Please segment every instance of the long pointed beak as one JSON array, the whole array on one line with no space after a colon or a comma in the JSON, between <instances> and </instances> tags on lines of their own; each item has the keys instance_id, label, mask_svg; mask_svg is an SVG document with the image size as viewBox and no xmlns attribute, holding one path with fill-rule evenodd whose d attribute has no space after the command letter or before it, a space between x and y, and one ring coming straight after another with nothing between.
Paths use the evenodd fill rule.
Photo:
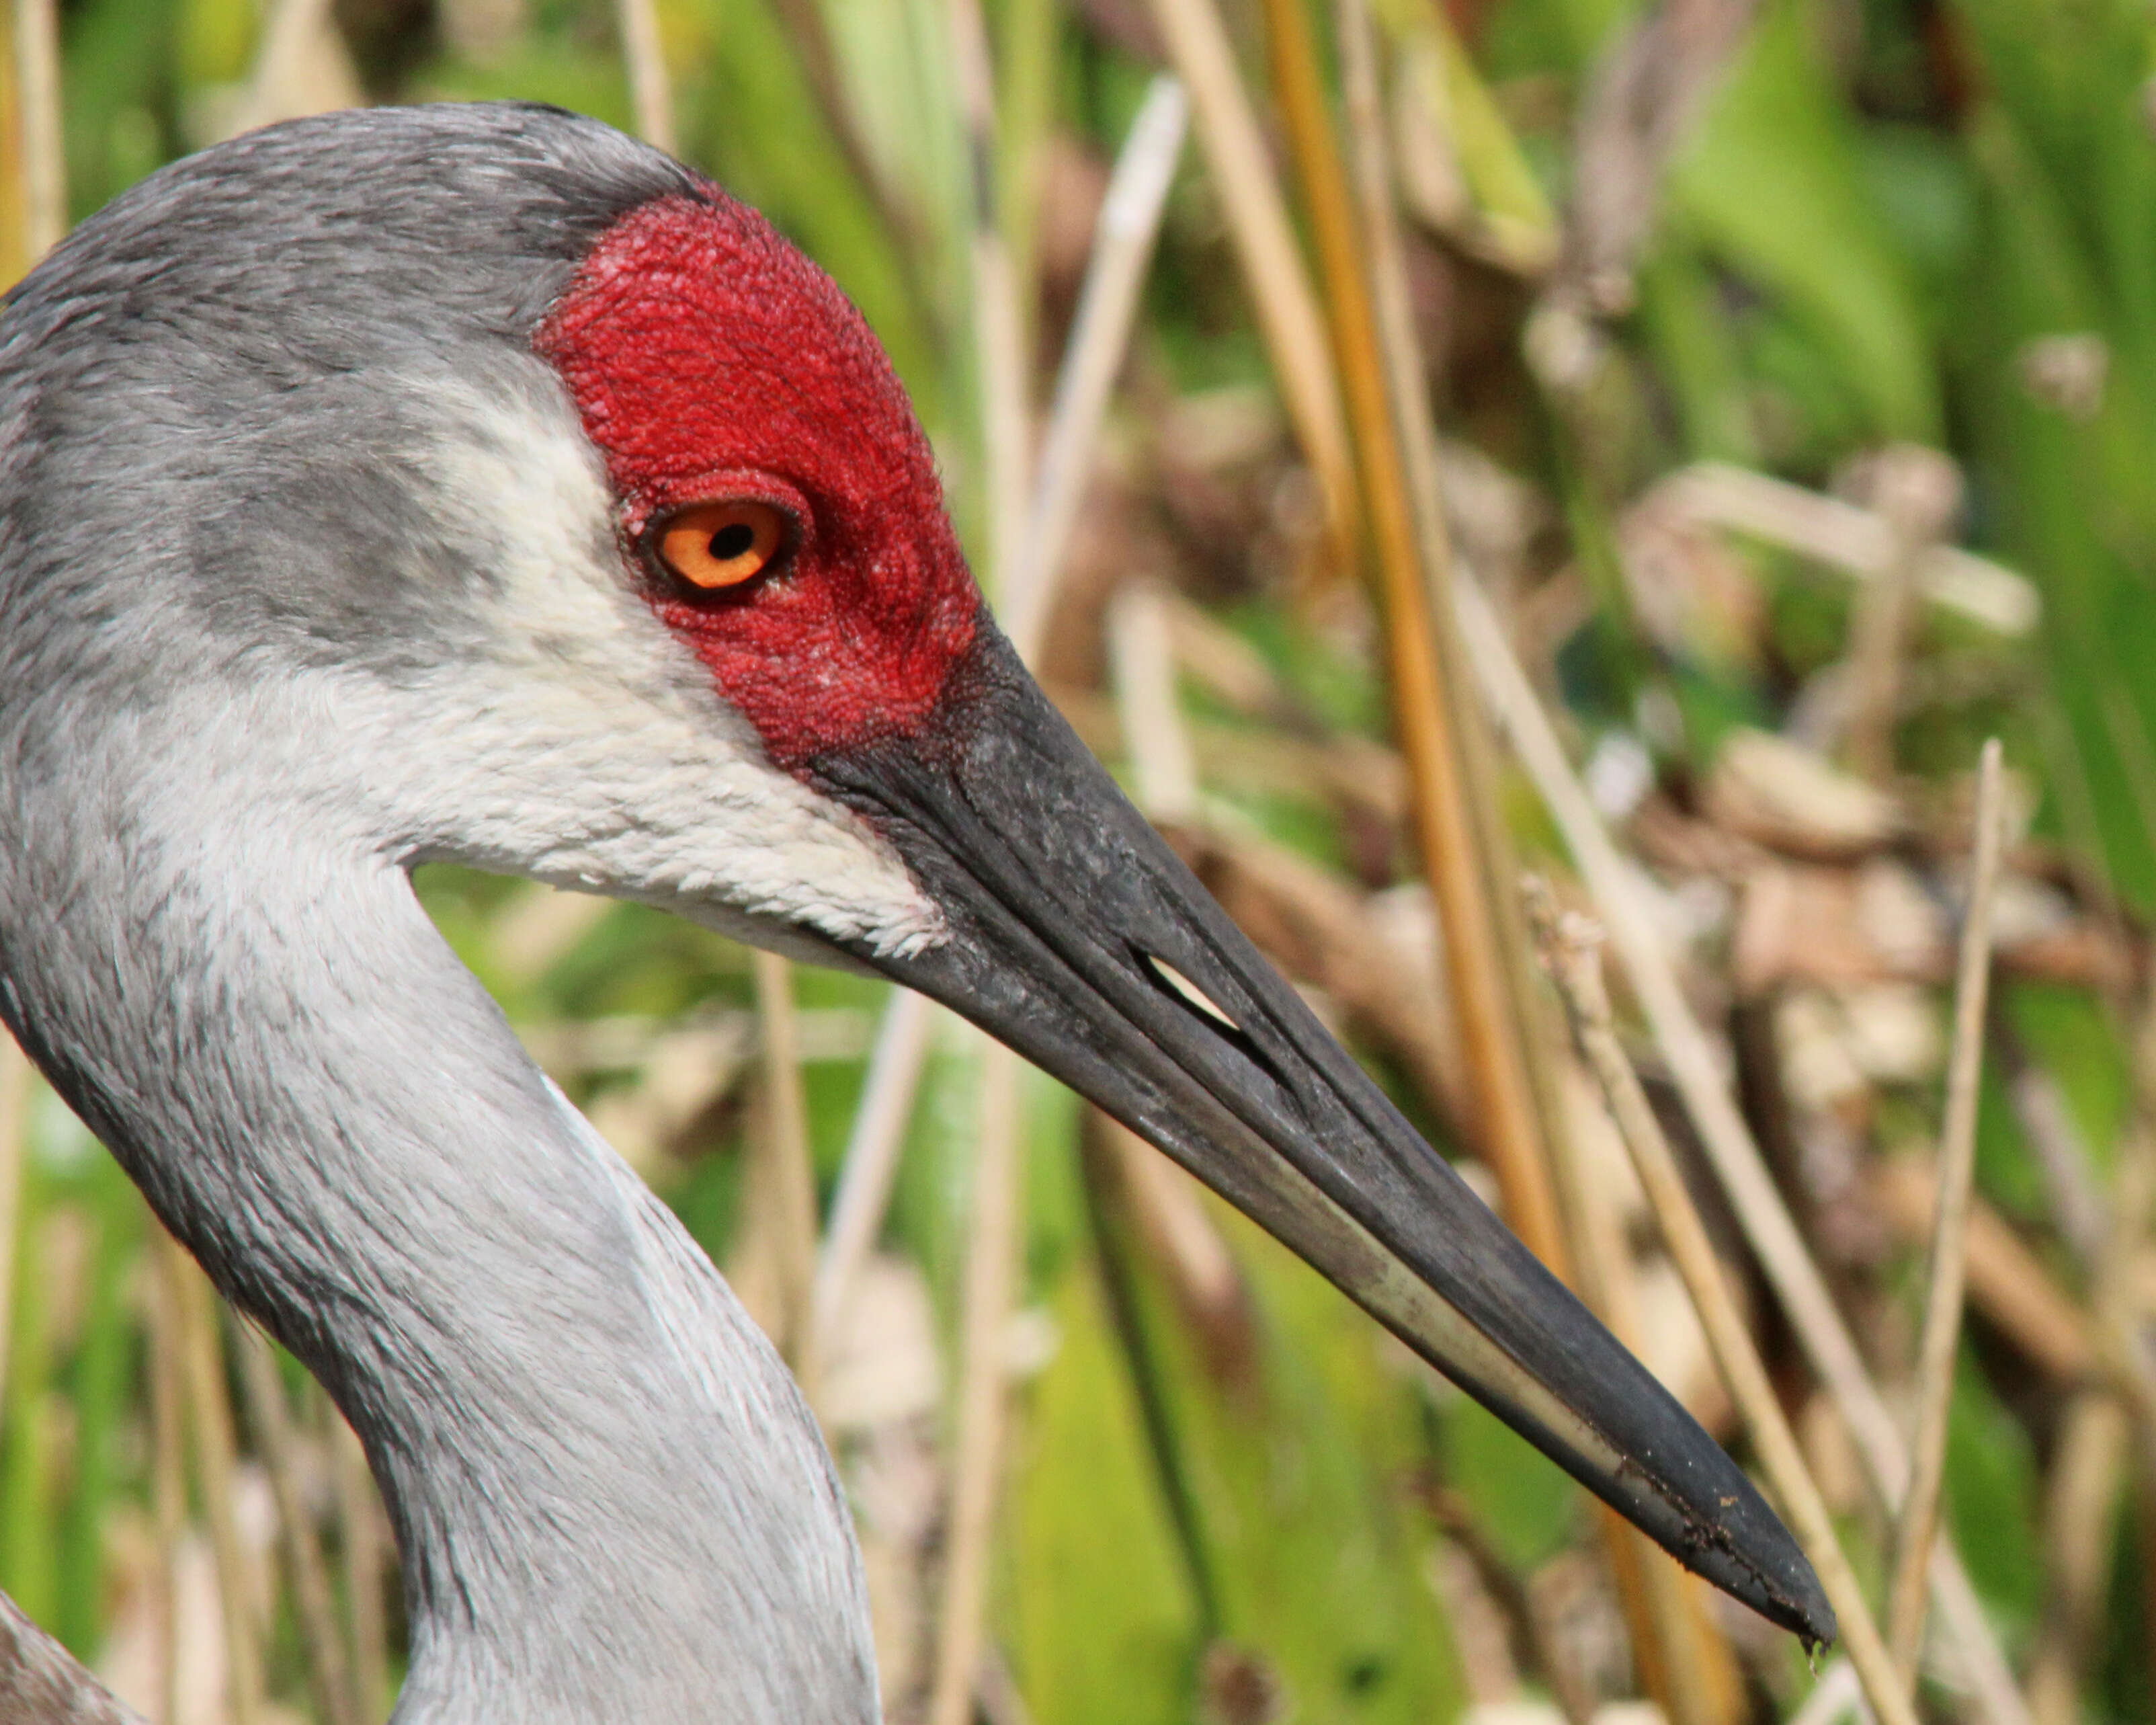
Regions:
<instances>
[{"instance_id":1,"label":"long pointed beak","mask_svg":"<svg viewBox=\"0 0 2156 1725\"><path fill-rule=\"evenodd\" d=\"M814 765L814 775L875 822L945 912L948 939L908 956L857 955L975 1022L1143 1135L1285 1242L1409 1344L1687 1565L1770 1619L1816 1643L1834 1639L1835 1617L1803 1553L1746 1478L1681 1407L1524 1248L1414 1130L1123 796L993 631L985 630L927 733L883 740Z\"/></svg>"}]
</instances>

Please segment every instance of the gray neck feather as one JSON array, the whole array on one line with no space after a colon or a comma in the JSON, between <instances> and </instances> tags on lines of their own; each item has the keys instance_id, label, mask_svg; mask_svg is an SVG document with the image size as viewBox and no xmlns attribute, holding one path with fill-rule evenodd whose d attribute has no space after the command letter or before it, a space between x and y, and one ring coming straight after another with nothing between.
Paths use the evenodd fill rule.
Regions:
<instances>
[{"instance_id":1,"label":"gray neck feather","mask_svg":"<svg viewBox=\"0 0 2156 1725\"><path fill-rule=\"evenodd\" d=\"M47 804L5 869L7 1015L223 1290L273 1331L319 1375L366 1443L403 1553L414 1659L397 1720L413 1725L472 1722L871 1721L876 1713L865 1605L844 1508L812 1421L781 1363L685 1232L526 1059L491 1000L446 949L393 865L244 821L225 831L85 830Z\"/></svg>"},{"instance_id":2,"label":"gray neck feather","mask_svg":"<svg viewBox=\"0 0 2156 1725\"><path fill-rule=\"evenodd\" d=\"M121 1705L11 1599L0 1594L0 1720L34 1722L34 1725L144 1725L139 1717Z\"/></svg>"}]
</instances>

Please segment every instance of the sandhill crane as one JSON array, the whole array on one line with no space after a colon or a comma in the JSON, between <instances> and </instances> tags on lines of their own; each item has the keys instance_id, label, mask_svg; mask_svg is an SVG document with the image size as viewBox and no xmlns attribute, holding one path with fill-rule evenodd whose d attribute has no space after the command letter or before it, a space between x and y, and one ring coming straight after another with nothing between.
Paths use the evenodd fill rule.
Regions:
<instances>
[{"instance_id":1,"label":"sandhill crane","mask_svg":"<svg viewBox=\"0 0 2156 1725\"><path fill-rule=\"evenodd\" d=\"M863 1583L846 1508L814 1423L780 1362L689 1236L541 1074L416 903L408 872L436 857L649 903L798 958L873 971L949 1004L1125 1121L1254 1217L1684 1561L1779 1624L1822 1638L1833 1621L1805 1560L1738 1470L1429 1150L1126 801L1021 668L968 574L920 427L877 342L832 283L756 214L675 162L591 121L526 106L346 112L261 131L162 170L88 221L12 292L0 327L0 1014L224 1292L314 1372L362 1439L402 1550L412 1658L397 1717L408 1725L873 1722L878 1712Z\"/></svg>"}]
</instances>

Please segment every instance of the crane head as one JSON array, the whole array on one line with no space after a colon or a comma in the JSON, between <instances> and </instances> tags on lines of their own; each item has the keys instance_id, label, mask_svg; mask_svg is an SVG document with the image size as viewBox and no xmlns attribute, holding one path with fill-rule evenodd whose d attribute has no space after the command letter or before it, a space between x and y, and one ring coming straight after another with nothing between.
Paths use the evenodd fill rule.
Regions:
<instances>
[{"instance_id":1,"label":"crane head","mask_svg":"<svg viewBox=\"0 0 2156 1725\"><path fill-rule=\"evenodd\" d=\"M559 368L608 471L624 567L664 626L708 668L717 693L751 724L769 761L784 771L927 723L977 635L981 600L946 513L933 458L904 392L865 322L834 284L755 213L709 188L636 207L601 235L537 332L536 349Z\"/></svg>"},{"instance_id":2,"label":"crane head","mask_svg":"<svg viewBox=\"0 0 2156 1725\"><path fill-rule=\"evenodd\" d=\"M1120 1118L1246 1212L1679 1558L1770 1619L1814 1640L1831 1639L1834 1619L1806 1559L1738 1467L1430 1149L1141 817L1041 693L983 605L947 518L931 451L880 346L832 282L754 214L690 172L593 123L546 110L485 106L344 114L271 128L167 169L92 219L18 290L0 334L0 500L24 547L8 614L90 618L74 640L131 693L156 688L203 785L265 825L301 821L399 865L442 857L660 904L782 951L877 971L944 1002ZM99 572L131 571L120 600Z\"/></svg>"}]
</instances>

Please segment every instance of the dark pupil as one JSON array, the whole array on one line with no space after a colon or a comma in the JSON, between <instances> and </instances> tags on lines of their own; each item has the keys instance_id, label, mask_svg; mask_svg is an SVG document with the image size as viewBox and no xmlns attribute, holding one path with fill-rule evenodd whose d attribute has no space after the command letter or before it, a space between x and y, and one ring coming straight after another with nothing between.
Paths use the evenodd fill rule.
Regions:
<instances>
[{"instance_id":1,"label":"dark pupil","mask_svg":"<svg viewBox=\"0 0 2156 1725\"><path fill-rule=\"evenodd\" d=\"M737 523L724 527L714 534L710 543L710 554L717 560L730 561L744 555L752 549L756 536L753 529L749 524Z\"/></svg>"}]
</instances>

